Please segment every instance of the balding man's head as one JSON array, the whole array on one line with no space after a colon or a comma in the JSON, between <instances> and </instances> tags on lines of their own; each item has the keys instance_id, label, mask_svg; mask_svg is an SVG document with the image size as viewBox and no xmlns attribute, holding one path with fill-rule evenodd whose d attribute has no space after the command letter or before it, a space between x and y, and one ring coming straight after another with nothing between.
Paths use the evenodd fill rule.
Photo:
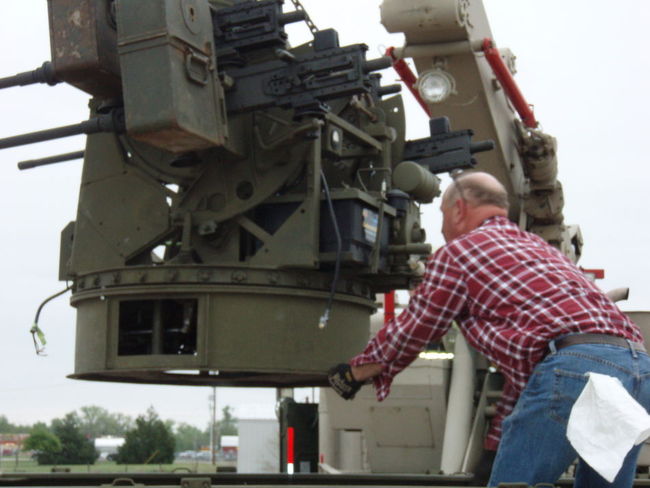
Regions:
<instances>
[{"instance_id":1,"label":"balding man's head","mask_svg":"<svg viewBox=\"0 0 650 488\"><path fill-rule=\"evenodd\" d=\"M507 216L508 210L508 197L507 192L501 183L490 174L482 172L466 172L455 178L453 182L444 193L441 206L443 217L442 233L447 242L475 229L488 218L495 216Z\"/></svg>"},{"instance_id":2,"label":"balding man's head","mask_svg":"<svg viewBox=\"0 0 650 488\"><path fill-rule=\"evenodd\" d=\"M483 206L493 206L503 209L507 211L509 206L508 195L504 186L493 176L484 172L465 172L456 177L443 195L443 205L450 205L460 198L464 199L469 204L474 207Z\"/></svg>"}]
</instances>

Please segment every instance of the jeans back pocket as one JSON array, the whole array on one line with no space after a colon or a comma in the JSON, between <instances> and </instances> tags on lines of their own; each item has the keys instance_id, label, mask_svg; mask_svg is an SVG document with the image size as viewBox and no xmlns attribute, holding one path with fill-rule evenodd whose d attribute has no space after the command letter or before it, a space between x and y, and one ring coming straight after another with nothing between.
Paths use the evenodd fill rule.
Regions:
<instances>
[{"instance_id":1,"label":"jeans back pocket","mask_svg":"<svg viewBox=\"0 0 650 488\"><path fill-rule=\"evenodd\" d=\"M588 378L587 374L563 370L555 368L554 371L554 378L551 402L549 413L550 418L561 423L567 423L569 417L574 403L586 385Z\"/></svg>"}]
</instances>

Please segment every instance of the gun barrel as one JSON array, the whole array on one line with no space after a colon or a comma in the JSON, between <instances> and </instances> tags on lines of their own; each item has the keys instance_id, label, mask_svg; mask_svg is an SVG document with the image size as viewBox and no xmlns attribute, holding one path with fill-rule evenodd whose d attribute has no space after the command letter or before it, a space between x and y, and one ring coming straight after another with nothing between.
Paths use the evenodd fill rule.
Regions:
<instances>
[{"instance_id":1,"label":"gun barrel","mask_svg":"<svg viewBox=\"0 0 650 488\"><path fill-rule=\"evenodd\" d=\"M388 246L388 252L391 254L413 254L426 255L431 254L432 250L431 244L423 243L410 243L412 244L400 245L392 245Z\"/></svg>"},{"instance_id":2,"label":"gun barrel","mask_svg":"<svg viewBox=\"0 0 650 488\"><path fill-rule=\"evenodd\" d=\"M494 149L495 145L494 141L490 140L484 140L486 141L473 142L470 146L470 153L473 154L478 152L482 152L487 151Z\"/></svg>"},{"instance_id":3,"label":"gun barrel","mask_svg":"<svg viewBox=\"0 0 650 488\"><path fill-rule=\"evenodd\" d=\"M51 86L53 86L61 82L57 77L54 71L54 67L50 61L45 61L42 66L32 71L20 73L10 77L0 78L0 89L8 88L16 86L24 86L39 83L46 83Z\"/></svg>"},{"instance_id":4,"label":"gun barrel","mask_svg":"<svg viewBox=\"0 0 650 488\"><path fill-rule=\"evenodd\" d=\"M363 69L364 73L369 73L380 70L388 68L392 66L391 58L386 56L378 58L371 60L366 60L363 65Z\"/></svg>"},{"instance_id":5,"label":"gun barrel","mask_svg":"<svg viewBox=\"0 0 650 488\"><path fill-rule=\"evenodd\" d=\"M0 149L15 147L40 142L62 138L82 134L83 131L80 123L72 125L38 131L5 138L0 140Z\"/></svg>"},{"instance_id":6,"label":"gun barrel","mask_svg":"<svg viewBox=\"0 0 650 488\"><path fill-rule=\"evenodd\" d=\"M109 113L100 115L83 122L76 124L34 132L0 139L0 149L4 149L24 145L52 140L82 134L91 134L101 132L122 132L124 129L124 123L123 118L120 113Z\"/></svg>"},{"instance_id":7,"label":"gun barrel","mask_svg":"<svg viewBox=\"0 0 650 488\"><path fill-rule=\"evenodd\" d=\"M295 12L290 12L282 15L279 20L280 21L280 25L285 26L285 25L305 20L306 18L306 13L303 11L293 11Z\"/></svg>"},{"instance_id":8,"label":"gun barrel","mask_svg":"<svg viewBox=\"0 0 650 488\"><path fill-rule=\"evenodd\" d=\"M381 86L377 91L379 96L381 97L392 94L396 94L401 92L401 85L397 84L391 84L393 85L389 85Z\"/></svg>"},{"instance_id":9,"label":"gun barrel","mask_svg":"<svg viewBox=\"0 0 650 488\"><path fill-rule=\"evenodd\" d=\"M57 155L39 159L25 161L19 162L17 166L19 170L23 170L30 169L42 166L79 159L83 159L85 152L82 150L74 152Z\"/></svg>"}]
</instances>

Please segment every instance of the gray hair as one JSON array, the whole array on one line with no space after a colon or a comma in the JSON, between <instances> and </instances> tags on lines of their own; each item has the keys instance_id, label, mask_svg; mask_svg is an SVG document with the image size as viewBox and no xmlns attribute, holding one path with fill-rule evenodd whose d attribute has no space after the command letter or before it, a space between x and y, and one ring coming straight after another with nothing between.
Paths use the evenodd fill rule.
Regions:
<instances>
[{"instance_id":1,"label":"gray hair","mask_svg":"<svg viewBox=\"0 0 650 488\"><path fill-rule=\"evenodd\" d=\"M507 210L509 209L509 203L507 191L503 185L495 178L487 173L471 172L463 172L452 176L453 183L447 190L444 197L448 205L460 198L475 206L492 205Z\"/></svg>"}]
</instances>

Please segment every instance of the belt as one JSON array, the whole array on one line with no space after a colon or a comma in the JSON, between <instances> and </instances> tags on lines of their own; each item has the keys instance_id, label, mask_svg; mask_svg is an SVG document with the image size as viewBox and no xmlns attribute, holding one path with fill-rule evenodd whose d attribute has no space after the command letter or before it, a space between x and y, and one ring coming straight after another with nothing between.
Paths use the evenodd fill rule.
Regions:
<instances>
[{"instance_id":1,"label":"belt","mask_svg":"<svg viewBox=\"0 0 650 488\"><path fill-rule=\"evenodd\" d=\"M622 347L631 348L638 352L646 352L645 346L641 343L628 341L627 339L620 337L606 334L588 333L578 333L576 334L572 334L556 339L552 341L556 350L559 350L569 346L580 344L603 344L614 345Z\"/></svg>"}]
</instances>

